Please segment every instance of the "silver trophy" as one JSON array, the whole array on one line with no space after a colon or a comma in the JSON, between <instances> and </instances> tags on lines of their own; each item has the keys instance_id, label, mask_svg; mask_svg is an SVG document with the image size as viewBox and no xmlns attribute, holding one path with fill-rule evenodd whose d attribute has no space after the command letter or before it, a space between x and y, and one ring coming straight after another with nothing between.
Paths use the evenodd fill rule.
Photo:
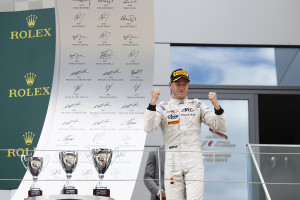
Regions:
<instances>
[{"instance_id":1,"label":"silver trophy","mask_svg":"<svg viewBox=\"0 0 300 200\"><path fill-rule=\"evenodd\" d=\"M94 164L95 167L99 175L100 180L93 191L93 195L98 196L103 196L110 197L110 189L107 189L107 187L103 182L102 180L104 179L104 174L107 170L111 163L112 157L112 150L110 149L103 149L99 148L101 149L92 149L92 156Z\"/></svg>"},{"instance_id":2,"label":"silver trophy","mask_svg":"<svg viewBox=\"0 0 300 200\"><path fill-rule=\"evenodd\" d=\"M70 180L72 176L72 173L75 169L77 165L78 159L78 153L75 151L61 151L63 152L59 152L59 159L64 170L67 174L67 182L66 182L62 191L63 194L77 194L78 192L78 191L75 187Z\"/></svg>"},{"instance_id":3,"label":"silver trophy","mask_svg":"<svg viewBox=\"0 0 300 200\"><path fill-rule=\"evenodd\" d=\"M32 175L33 177L33 183L28 192L28 195L29 197L42 196L42 191L37 184L38 176L40 173L42 169L43 165L43 158L41 157L28 157L27 160L27 167L26 167Z\"/></svg>"}]
</instances>

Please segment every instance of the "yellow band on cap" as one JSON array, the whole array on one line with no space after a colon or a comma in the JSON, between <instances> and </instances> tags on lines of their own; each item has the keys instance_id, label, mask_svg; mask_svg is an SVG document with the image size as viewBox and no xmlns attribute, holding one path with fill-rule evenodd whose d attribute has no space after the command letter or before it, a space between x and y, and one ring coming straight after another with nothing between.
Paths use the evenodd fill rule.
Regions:
<instances>
[{"instance_id":1,"label":"yellow band on cap","mask_svg":"<svg viewBox=\"0 0 300 200\"><path fill-rule=\"evenodd\" d=\"M173 76L182 75L184 75L188 77L189 76L188 73L182 70L178 71L177 71L173 73Z\"/></svg>"}]
</instances>

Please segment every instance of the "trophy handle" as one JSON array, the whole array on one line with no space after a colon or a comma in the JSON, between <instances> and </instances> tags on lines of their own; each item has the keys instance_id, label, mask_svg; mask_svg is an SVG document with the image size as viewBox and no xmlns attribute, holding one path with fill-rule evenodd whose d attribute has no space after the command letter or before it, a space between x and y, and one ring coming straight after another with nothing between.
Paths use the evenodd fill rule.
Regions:
<instances>
[{"instance_id":1,"label":"trophy handle","mask_svg":"<svg viewBox=\"0 0 300 200\"><path fill-rule=\"evenodd\" d=\"M23 154L24 155L21 155L20 159L21 157L21 161L25 169L28 170L27 164L25 166L24 162L27 163L27 157Z\"/></svg>"}]
</instances>

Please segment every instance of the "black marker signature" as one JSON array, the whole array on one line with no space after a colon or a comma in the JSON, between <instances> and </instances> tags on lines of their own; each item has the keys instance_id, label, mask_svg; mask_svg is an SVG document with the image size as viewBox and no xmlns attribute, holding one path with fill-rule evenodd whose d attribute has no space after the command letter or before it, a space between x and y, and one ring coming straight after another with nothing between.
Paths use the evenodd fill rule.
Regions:
<instances>
[{"instance_id":1,"label":"black marker signature","mask_svg":"<svg viewBox=\"0 0 300 200\"><path fill-rule=\"evenodd\" d=\"M74 35L72 36L73 40L76 40L80 41L82 39L88 38L86 36L79 34L76 35Z\"/></svg>"},{"instance_id":2,"label":"black marker signature","mask_svg":"<svg viewBox=\"0 0 300 200\"><path fill-rule=\"evenodd\" d=\"M134 92L136 92L140 87L142 83L138 84L135 84L134 87Z\"/></svg>"},{"instance_id":3,"label":"black marker signature","mask_svg":"<svg viewBox=\"0 0 300 200\"><path fill-rule=\"evenodd\" d=\"M126 16L128 15L124 15L120 17L122 18L119 20L124 21L128 21L129 23L130 24L135 21L136 21L137 18L133 15L130 15Z\"/></svg>"},{"instance_id":4,"label":"black marker signature","mask_svg":"<svg viewBox=\"0 0 300 200\"><path fill-rule=\"evenodd\" d=\"M126 157L126 153L123 149L122 152L119 147L115 147L117 148L114 148L114 152L113 150L114 154L112 163L121 158L122 158Z\"/></svg>"},{"instance_id":5,"label":"black marker signature","mask_svg":"<svg viewBox=\"0 0 300 200\"><path fill-rule=\"evenodd\" d=\"M108 92L111 88L113 84L114 83L110 84L107 84L106 87L106 92Z\"/></svg>"},{"instance_id":6,"label":"black marker signature","mask_svg":"<svg viewBox=\"0 0 300 200\"><path fill-rule=\"evenodd\" d=\"M78 102L64 106L64 108L74 108L82 105L80 105L81 103L82 102Z\"/></svg>"},{"instance_id":7,"label":"black marker signature","mask_svg":"<svg viewBox=\"0 0 300 200\"><path fill-rule=\"evenodd\" d=\"M111 102L105 102L107 103L98 104L100 105L96 105L92 108L99 108L104 107L111 106L110 103Z\"/></svg>"},{"instance_id":8,"label":"black marker signature","mask_svg":"<svg viewBox=\"0 0 300 200\"><path fill-rule=\"evenodd\" d=\"M105 42L107 40L111 33L112 32L105 31L101 33L99 37L99 39L103 39Z\"/></svg>"},{"instance_id":9,"label":"black marker signature","mask_svg":"<svg viewBox=\"0 0 300 200\"><path fill-rule=\"evenodd\" d=\"M92 174L92 170L90 169L88 170L83 170L81 173L82 176L87 176L91 174Z\"/></svg>"},{"instance_id":10,"label":"black marker signature","mask_svg":"<svg viewBox=\"0 0 300 200\"><path fill-rule=\"evenodd\" d=\"M79 122L77 119L76 120L72 120L63 122L62 125L69 125Z\"/></svg>"},{"instance_id":11,"label":"black marker signature","mask_svg":"<svg viewBox=\"0 0 300 200\"><path fill-rule=\"evenodd\" d=\"M143 72L143 70L141 69L135 69L137 70L134 69L132 70L131 71L131 76L133 77L135 74L137 76Z\"/></svg>"},{"instance_id":12,"label":"black marker signature","mask_svg":"<svg viewBox=\"0 0 300 200\"><path fill-rule=\"evenodd\" d=\"M104 12L103 14L99 16L98 20L101 21L106 22L110 16L110 13L108 13Z\"/></svg>"},{"instance_id":13,"label":"black marker signature","mask_svg":"<svg viewBox=\"0 0 300 200\"><path fill-rule=\"evenodd\" d=\"M136 103L132 103L122 106L122 110L124 108L128 108L133 107L140 106L138 102L134 102Z\"/></svg>"},{"instance_id":14,"label":"black marker signature","mask_svg":"<svg viewBox=\"0 0 300 200\"><path fill-rule=\"evenodd\" d=\"M134 59L139 55L139 51L134 50L132 51L128 54L128 58L130 58Z\"/></svg>"},{"instance_id":15,"label":"black marker signature","mask_svg":"<svg viewBox=\"0 0 300 200\"><path fill-rule=\"evenodd\" d=\"M76 85L74 86L74 90L73 94L78 95L78 91L80 90L83 85L84 84L79 84L81 85Z\"/></svg>"},{"instance_id":16,"label":"black marker signature","mask_svg":"<svg viewBox=\"0 0 300 200\"><path fill-rule=\"evenodd\" d=\"M110 122L110 120L109 119L105 119L105 120L98 121L93 123L92 125L95 126L105 124Z\"/></svg>"},{"instance_id":17,"label":"black marker signature","mask_svg":"<svg viewBox=\"0 0 300 200\"><path fill-rule=\"evenodd\" d=\"M76 71L71 73L70 76L79 75L77 74L81 74L90 73L86 71L88 70L86 69L81 69L83 70Z\"/></svg>"},{"instance_id":18,"label":"black marker signature","mask_svg":"<svg viewBox=\"0 0 300 200\"><path fill-rule=\"evenodd\" d=\"M99 144L102 140L102 139L105 135L107 133L98 133L94 136L93 141L94 144Z\"/></svg>"},{"instance_id":19,"label":"black marker signature","mask_svg":"<svg viewBox=\"0 0 300 200\"><path fill-rule=\"evenodd\" d=\"M102 76L113 75L117 74L118 73L122 73L118 71L120 70L118 69L114 69L116 70L109 71L102 74Z\"/></svg>"},{"instance_id":20,"label":"black marker signature","mask_svg":"<svg viewBox=\"0 0 300 200\"><path fill-rule=\"evenodd\" d=\"M113 51L111 50L104 50L106 51L102 51L99 58L102 59L110 59L113 54Z\"/></svg>"},{"instance_id":21,"label":"black marker signature","mask_svg":"<svg viewBox=\"0 0 300 200\"><path fill-rule=\"evenodd\" d=\"M65 142L67 141L71 141L75 139L71 137L73 136L72 135L68 135L66 136L61 140Z\"/></svg>"},{"instance_id":22,"label":"black marker signature","mask_svg":"<svg viewBox=\"0 0 300 200\"><path fill-rule=\"evenodd\" d=\"M51 173L52 176L56 176L57 175L62 174L62 170L58 169L52 169L50 173Z\"/></svg>"},{"instance_id":23,"label":"black marker signature","mask_svg":"<svg viewBox=\"0 0 300 200\"><path fill-rule=\"evenodd\" d=\"M125 40L129 40L127 41L131 42L133 38L134 39L138 38L138 37L131 34L127 34L129 35L124 35L123 38Z\"/></svg>"},{"instance_id":24,"label":"black marker signature","mask_svg":"<svg viewBox=\"0 0 300 200\"><path fill-rule=\"evenodd\" d=\"M132 118L120 124L123 125L133 125L137 123L135 120L135 118Z\"/></svg>"},{"instance_id":25,"label":"black marker signature","mask_svg":"<svg viewBox=\"0 0 300 200\"><path fill-rule=\"evenodd\" d=\"M70 59L74 59L73 58L77 59L81 57L86 57L83 55L81 55L77 53L73 53L75 54L70 54Z\"/></svg>"},{"instance_id":26,"label":"black marker signature","mask_svg":"<svg viewBox=\"0 0 300 200\"><path fill-rule=\"evenodd\" d=\"M85 13L82 13L80 12L74 16L74 21L78 21L81 22L85 16Z\"/></svg>"}]
</instances>

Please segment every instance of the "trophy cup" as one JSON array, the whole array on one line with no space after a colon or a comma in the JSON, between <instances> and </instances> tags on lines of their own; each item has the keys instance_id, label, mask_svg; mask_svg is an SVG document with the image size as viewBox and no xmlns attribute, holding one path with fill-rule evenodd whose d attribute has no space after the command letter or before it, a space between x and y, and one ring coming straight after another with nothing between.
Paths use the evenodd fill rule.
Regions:
<instances>
[{"instance_id":1,"label":"trophy cup","mask_svg":"<svg viewBox=\"0 0 300 200\"><path fill-rule=\"evenodd\" d=\"M107 170L111 162L112 156L112 150L110 149L103 149L99 148L101 149L92 149L92 156L94 164L94 165L99 175L100 180L93 191L93 195L97 196L101 196L110 197L110 189L107 189L107 187L102 181L104 177L104 174Z\"/></svg>"},{"instance_id":2,"label":"trophy cup","mask_svg":"<svg viewBox=\"0 0 300 200\"><path fill-rule=\"evenodd\" d=\"M42 169L43 165L43 158L41 157L28 157L27 164L27 170L28 168L33 177L33 183L28 192L28 197L42 196L42 192L36 182L37 182L38 176L40 173Z\"/></svg>"},{"instance_id":3,"label":"trophy cup","mask_svg":"<svg viewBox=\"0 0 300 200\"><path fill-rule=\"evenodd\" d=\"M59 152L59 159L64 170L67 174L67 182L66 182L62 191L63 194L77 194L78 192L78 191L75 187L70 181L71 177L72 177L72 173L76 167L77 165L78 157L78 153L75 151L61 151L63 152Z\"/></svg>"}]
</instances>

